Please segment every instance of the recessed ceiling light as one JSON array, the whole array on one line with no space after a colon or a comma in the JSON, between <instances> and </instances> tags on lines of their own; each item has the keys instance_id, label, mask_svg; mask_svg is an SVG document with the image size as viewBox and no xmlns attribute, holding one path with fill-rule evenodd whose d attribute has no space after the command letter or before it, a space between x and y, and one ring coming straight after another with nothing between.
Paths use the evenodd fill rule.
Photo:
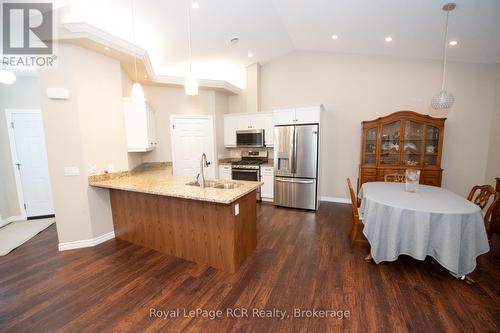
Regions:
<instances>
[{"instance_id":1,"label":"recessed ceiling light","mask_svg":"<svg viewBox=\"0 0 500 333\"><path fill-rule=\"evenodd\" d=\"M107 51L108 49L109 51L109 47L106 46L106 47L103 48Z\"/></svg>"},{"instance_id":2,"label":"recessed ceiling light","mask_svg":"<svg viewBox=\"0 0 500 333\"><path fill-rule=\"evenodd\" d=\"M392 40L393 40L391 36L387 36L386 38L385 36L385 42L392 42Z\"/></svg>"},{"instance_id":3,"label":"recessed ceiling light","mask_svg":"<svg viewBox=\"0 0 500 333\"><path fill-rule=\"evenodd\" d=\"M253 57L253 53L248 53L248 58L252 58Z\"/></svg>"},{"instance_id":4,"label":"recessed ceiling light","mask_svg":"<svg viewBox=\"0 0 500 333\"><path fill-rule=\"evenodd\" d=\"M458 45L458 41L454 40L450 41L449 44L450 46L454 46Z\"/></svg>"},{"instance_id":5,"label":"recessed ceiling light","mask_svg":"<svg viewBox=\"0 0 500 333\"><path fill-rule=\"evenodd\" d=\"M197 2L192 2L192 8L194 9L198 9L199 7L199 3Z\"/></svg>"},{"instance_id":6,"label":"recessed ceiling light","mask_svg":"<svg viewBox=\"0 0 500 333\"><path fill-rule=\"evenodd\" d=\"M334 40L337 40L338 39L338 35L334 34L330 37Z\"/></svg>"}]
</instances>

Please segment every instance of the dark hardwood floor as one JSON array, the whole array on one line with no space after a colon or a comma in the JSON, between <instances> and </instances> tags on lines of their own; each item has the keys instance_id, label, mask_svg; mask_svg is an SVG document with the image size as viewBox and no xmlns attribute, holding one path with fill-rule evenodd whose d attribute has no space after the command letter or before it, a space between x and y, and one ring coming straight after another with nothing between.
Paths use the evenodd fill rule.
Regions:
<instances>
[{"instance_id":1,"label":"dark hardwood floor","mask_svg":"<svg viewBox=\"0 0 500 333\"><path fill-rule=\"evenodd\" d=\"M404 257L393 263L376 265L363 262L367 247L357 247L351 252L347 235L351 217L350 205L323 203L318 213L278 208L268 205L258 205L258 248L239 272L234 275L165 255L120 240L112 240L93 248L58 252L55 226L51 227L8 255L0 258L0 332L92 332L115 331L146 332L166 331L211 332L237 331L268 332L323 331L438 332L500 332L500 239L495 237L490 252L483 257L481 271L472 275L478 284L470 286L454 278L438 266ZM167 319L150 317L150 309L169 310L178 309L224 310L223 318L183 317ZM225 316L225 311L234 307L287 310L290 318L255 318L250 311L248 318L232 318ZM349 311L349 318L293 318L293 308Z\"/></svg>"}]
</instances>

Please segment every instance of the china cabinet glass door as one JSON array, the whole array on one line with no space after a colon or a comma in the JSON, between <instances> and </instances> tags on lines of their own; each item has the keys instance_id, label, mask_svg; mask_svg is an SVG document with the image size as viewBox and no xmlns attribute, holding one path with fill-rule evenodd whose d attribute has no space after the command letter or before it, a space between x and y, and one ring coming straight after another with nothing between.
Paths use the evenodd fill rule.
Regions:
<instances>
[{"instance_id":1,"label":"china cabinet glass door","mask_svg":"<svg viewBox=\"0 0 500 333\"><path fill-rule=\"evenodd\" d=\"M400 146L400 129L401 121L396 121L391 123L385 124L382 125L381 142L381 149L380 164L399 164Z\"/></svg>"},{"instance_id":2,"label":"china cabinet glass door","mask_svg":"<svg viewBox=\"0 0 500 333\"><path fill-rule=\"evenodd\" d=\"M430 166L437 165L438 155L439 132L439 130L436 126L426 125L426 133L425 156L425 164Z\"/></svg>"},{"instance_id":3,"label":"china cabinet glass door","mask_svg":"<svg viewBox=\"0 0 500 333\"><path fill-rule=\"evenodd\" d=\"M416 166L421 165L421 161L423 142L423 124L416 122L407 120L406 122L405 120L404 133L402 164L409 166Z\"/></svg>"},{"instance_id":4,"label":"china cabinet glass door","mask_svg":"<svg viewBox=\"0 0 500 333\"><path fill-rule=\"evenodd\" d=\"M376 164L377 143L378 131L378 127L374 127L374 128L367 129L365 139L365 146L364 159L365 157L364 163L369 164Z\"/></svg>"}]
</instances>

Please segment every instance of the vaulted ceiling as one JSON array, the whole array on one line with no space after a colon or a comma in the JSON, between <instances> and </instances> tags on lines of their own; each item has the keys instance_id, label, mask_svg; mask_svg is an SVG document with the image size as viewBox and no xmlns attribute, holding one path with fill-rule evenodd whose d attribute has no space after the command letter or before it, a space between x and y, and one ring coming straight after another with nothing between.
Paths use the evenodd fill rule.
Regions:
<instances>
[{"instance_id":1,"label":"vaulted ceiling","mask_svg":"<svg viewBox=\"0 0 500 333\"><path fill-rule=\"evenodd\" d=\"M63 22L86 22L146 49L149 53L155 72L160 75L185 76L188 66L188 45L187 41L188 9L192 12L192 32L193 70L199 78L224 80L241 87L245 84L245 66L255 62L265 63L295 50L306 50L394 56L427 59L440 59L442 55L442 42L445 16L441 8L446 1L428 0L207 0L196 0L199 4L199 9L191 9L192 0L134 0L135 26L135 37L132 26L132 1L116 0L59 0L55 3L60 7L70 6L71 10L64 11ZM457 0L457 9L450 14L449 39L458 41L458 45L449 48L449 59L457 61L487 63L500 63L500 0ZM390 35L393 40L389 44L383 40ZM236 36L240 41L234 44L229 41ZM338 40L331 39L332 34L338 35Z\"/></svg>"}]
</instances>

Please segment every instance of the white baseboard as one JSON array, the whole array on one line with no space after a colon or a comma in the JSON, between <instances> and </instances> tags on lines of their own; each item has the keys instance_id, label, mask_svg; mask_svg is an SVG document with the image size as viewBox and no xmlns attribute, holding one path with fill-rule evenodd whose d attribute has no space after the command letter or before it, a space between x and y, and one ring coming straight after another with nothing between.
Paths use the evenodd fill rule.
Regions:
<instances>
[{"instance_id":1,"label":"white baseboard","mask_svg":"<svg viewBox=\"0 0 500 333\"><path fill-rule=\"evenodd\" d=\"M274 201L274 199L272 198L263 198L262 196L261 200L264 202L268 202L273 203Z\"/></svg>"},{"instance_id":2,"label":"white baseboard","mask_svg":"<svg viewBox=\"0 0 500 333\"><path fill-rule=\"evenodd\" d=\"M25 217L21 215L17 216L12 216L7 218L3 220L0 219L0 227L8 224L12 222L18 221L22 221L26 220L26 217Z\"/></svg>"},{"instance_id":3,"label":"white baseboard","mask_svg":"<svg viewBox=\"0 0 500 333\"><path fill-rule=\"evenodd\" d=\"M61 251L88 247L92 247L102 243L108 240L115 238L114 230L110 232L92 239L82 240L70 242L63 243L59 243L58 247L60 252Z\"/></svg>"},{"instance_id":4,"label":"white baseboard","mask_svg":"<svg viewBox=\"0 0 500 333\"><path fill-rule=\"evenodd\" d=\"M321 201L331 202L342 203L351 204L351 200L347 198L334 197L322 196L320 198Z\"/></svg>"}]
</instances>

